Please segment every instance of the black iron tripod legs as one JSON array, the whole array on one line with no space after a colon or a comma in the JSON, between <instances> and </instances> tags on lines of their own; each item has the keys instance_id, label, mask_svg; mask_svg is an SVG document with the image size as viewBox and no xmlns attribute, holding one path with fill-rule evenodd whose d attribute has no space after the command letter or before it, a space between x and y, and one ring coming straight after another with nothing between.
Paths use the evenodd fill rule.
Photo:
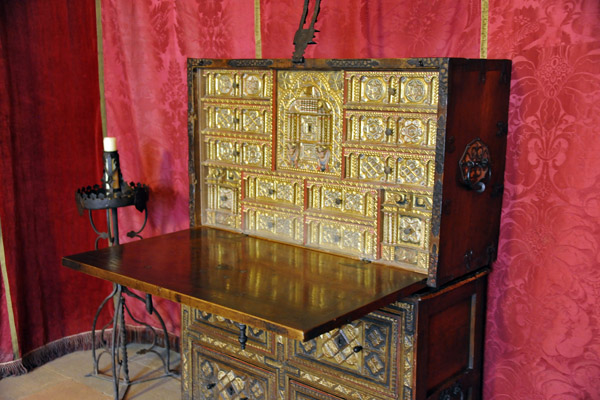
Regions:
<instances>
[{"instance_id":1,"label":"black iron tripod legs","mask_svg":"<svg viewBox=\"0 0 600 400\"><path fill-rule=\"evenodd\" d=\"M170 370L170 345L169 338L165 323L159 313L152 305L151 295L146 295L146 300L122 285L114 284L113 291L101 303L94 318L92 328L92 341L93 375L113 380L115 400L120 400L126 393L130 385L169 376L178 376ZM130 380L127 349L127 331L125 323L125 315L126 311L133 321L143 326L153 334L152 346L137 353L143 354L151 351L161 359L164 369L164 374L153 378ZM153 348L157 345L157 332L152 326L135 318L127 305L125 295L144 303L149 314L154 314L160 323L164 336L164 347L166 351L166 359ZM96 333L96 327L99 315L110 299L115 299L115 310L111 321L101 328L99 343L103 351L97 354ZM103 353L110 353L112 366L112 376L102 374L99 370L99 360ZM110 341L110 346L105 337L106 328L112 324L112 331ZM124 391L120 393L120 385L125 385Z\"/></svg>"}]
</instances>

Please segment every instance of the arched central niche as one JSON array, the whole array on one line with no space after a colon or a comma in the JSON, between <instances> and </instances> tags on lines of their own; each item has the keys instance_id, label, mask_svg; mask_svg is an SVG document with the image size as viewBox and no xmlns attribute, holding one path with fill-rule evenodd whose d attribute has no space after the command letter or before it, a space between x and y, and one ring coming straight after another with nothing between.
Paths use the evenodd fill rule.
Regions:
<instances>
[{"instance_id":1,"label":"arched central niche","mask_svg":"<svg viewBox=\"0 0 600 400\"><path fill-rule=\"evenodd\" d=\"M331 175L340 175L341 169L341 158L340 154L341 130L342 78L341 73L332 72L326 73L316 72L281 72L279 78L278 97L284 101L279 101L279 122L277 136L277 169L302 171L311 173Z\"/></svg>"}]
</instances>

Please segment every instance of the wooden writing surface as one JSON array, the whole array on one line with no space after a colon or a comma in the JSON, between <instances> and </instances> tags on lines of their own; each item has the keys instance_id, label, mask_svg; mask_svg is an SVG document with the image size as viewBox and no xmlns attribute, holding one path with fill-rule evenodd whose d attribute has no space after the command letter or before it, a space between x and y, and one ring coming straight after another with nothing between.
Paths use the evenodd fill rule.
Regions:
<instances>
[{"instance_id":1,"label":"wooden writing surface","mask_svg":"<svg viewBox=\"0 0 600 400\"><path fill-rule=\"evenodd\" d=\"M198 308L254 327L266 329L297 340L308 340L360 317L382 306L413 293L425 287L426 274L402 270L395 267L367 262L208 227L199 227L94 251L87 252L62 258L64 266L132 288Z\"/></svg>"}]
</instances>

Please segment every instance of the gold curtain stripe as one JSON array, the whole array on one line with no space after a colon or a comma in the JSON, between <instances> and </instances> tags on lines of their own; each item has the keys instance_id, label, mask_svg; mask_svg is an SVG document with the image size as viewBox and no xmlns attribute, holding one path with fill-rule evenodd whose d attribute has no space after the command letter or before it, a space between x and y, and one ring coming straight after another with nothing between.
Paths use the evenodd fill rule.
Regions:
<instances>
[{"instance_id":1,"label":"gold curtain stripe","mask_svg":"<svg viewBox=\"0 0 600 400\"><path fill-rule=\"evenodd\" d=\"M107 121L105 99L104 76L103 50L102 29L101 6L101 0L95 0L96 24L97 41L98 61L98 71L100 98L100 107L102 126L102 131L103 137L107 137Z\"/></svg>"},{"instance_id":2,"label":"gold curtain stripe","mask_svg":"<svg viewBox=\"0 0 600 400\"><path fill-rule=\"evenodd\" d=\"M261 23L260 4L260 0L254 0L254 25L255 47L255 58L259 59L262 58L262 50L261 27Z\"/></svg>"},{"instance_id":3,"label":"gold curtain stripe","mask_svg":"<svg viewBox=\"0 0 600 400\"><path fill-rule=\"evenodd\" d=\"M489 0L481 0L481 27L480 50L480 58L487 58L488 50L488 35L489 13Z\"/></svg>"},{"instance_id":4,"label":"gold curtain stripe","mask_svg":"<svg viewBox=\"0 0 600 400\"><path fill-rule=\"evenodd\" d=\"M2 275L2 279L5 292L7 311L9 322L13 355L13 359L16 360L20 358L20 352L15 321L10 288L6 263L5 251L3 241L1 223L0 221L0 267Z\"/></svg>"}]
</instances>

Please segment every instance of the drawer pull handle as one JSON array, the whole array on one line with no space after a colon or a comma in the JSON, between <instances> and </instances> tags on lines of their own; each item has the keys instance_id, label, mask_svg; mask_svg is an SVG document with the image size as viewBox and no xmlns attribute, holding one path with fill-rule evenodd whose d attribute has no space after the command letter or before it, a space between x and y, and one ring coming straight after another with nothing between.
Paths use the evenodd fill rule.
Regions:
<instances>
[{"instance_id":1,"label":"drawer pull handle","mask_svg":"<svg viewBox=\"0 0 600 400\"><path fill-rule=\"evenodd\" d=\"M358 353L363 350L363 347L359 345L357 346L356 346L353 348L353 352L356 353Z\"/></svg>"},{"instance_id":2,"label":"drawer pull handle","mask_svg":"<svg viewBox=\"0 0 600 400\"><path fill-rule=\"evenodd\" d=\"M481 194L485 190L492 173L492 168L489 148L481 139L477 138L468 144L459 163L459 167L461 174L461 181L467 188Z\"/></svg>"},{"instance_id":3,"label":"drawer pull handle","mask_svg":"<svg viewBox=\"0 0 600 400\"><path fill-rule=\"evenodd\" d=\"M211 389L215 387L217 385L214 383L210 383L206 385L206 388L210 390Z\"/></svg>"},{"instance_id":4,"label":"drawer pull handle","mask_svg":"<svg viewBox=\"0 0 600 400\"><path fill-rule=\"evenodd\" d=\"M391 174L393 170L391 167L387 166L384 169L385 174Z\"/></svg>"},{"instance_id":5,"label":"drawer pull handle","mask_svg":"<svg viewBox=\"0 0 600 400\"><path fill-rule=\"evenodd\" d=\"M389 128L388 127L385 131L385 135L389 136L393 135L393 129Z\"/></svg>"}]
</instances>

